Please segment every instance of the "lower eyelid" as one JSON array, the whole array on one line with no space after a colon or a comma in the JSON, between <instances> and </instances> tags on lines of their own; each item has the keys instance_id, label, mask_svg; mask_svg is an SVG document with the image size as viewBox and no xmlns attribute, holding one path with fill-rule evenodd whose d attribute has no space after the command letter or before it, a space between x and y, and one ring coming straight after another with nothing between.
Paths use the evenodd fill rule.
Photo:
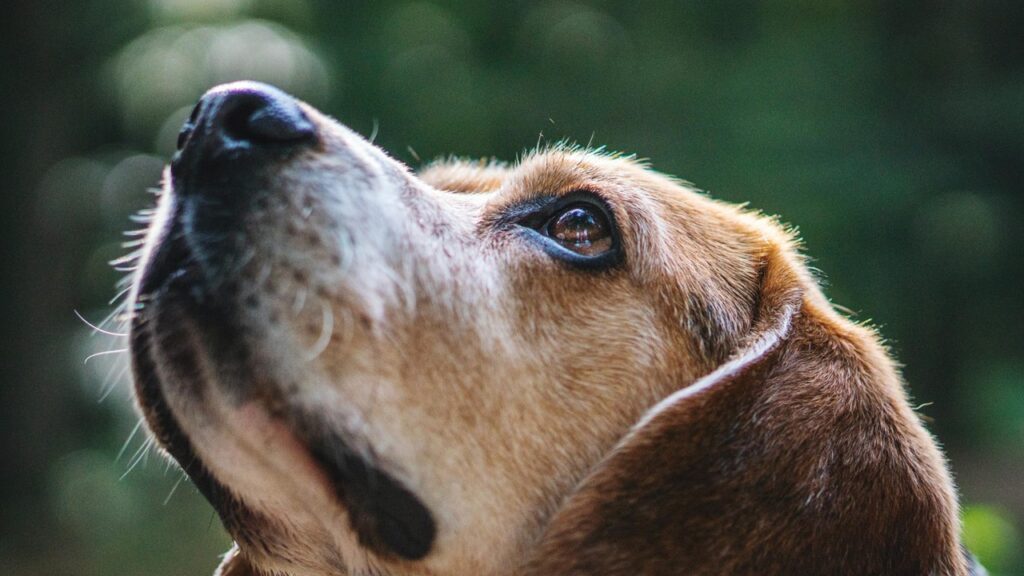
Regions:
<instances>
[{"instance_id":1,"label":"lower eyelid","mask_svg":"<svg viewBox=\"0 0 1024 576\"><path fill-rule=\"evenodd\" d=\"M622 261L621 248L614 238L609 238L610 244L608 249L597 254L589 255L578 253L563 246L551 237L543 235L532 227L518 226L517 231L524 239L540 249L555 261L560 261L584 269L602 269L614 266Z\"/></svg>"}]
</instances>

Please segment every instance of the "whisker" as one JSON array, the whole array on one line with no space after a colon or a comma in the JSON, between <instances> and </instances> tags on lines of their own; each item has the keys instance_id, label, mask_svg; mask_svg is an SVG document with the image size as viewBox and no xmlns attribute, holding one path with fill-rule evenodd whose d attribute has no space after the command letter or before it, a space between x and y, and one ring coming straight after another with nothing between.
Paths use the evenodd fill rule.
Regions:
<instances>
[{"instance_id":1,"label":"whisker","mask_svg":"<svg viewBox=\"0 0 1024 576\"><path fill-rule=\"evenodd\" d=\"M123 455L126 451L131 442L135 436L141 428L143 424L143 419L139 418L138 422L136 424L133 428L128 437L123 444L116 457L115 462L119 461Z\"/></svg>"},{"instance_id":2,"label":"whisker","mask_svg":"<svg viewBox=\"0 0 1024 576\"><path fill-rule=\"evenodd\" d=\"M122 313L127 305L124 301L123 303L115 307L99 324L100 327L107 327L114 323L116 318Z\"/></svg>"},{"instance_id":3,"label":"whisker","mask_svg":"<svg viewBox=\"0 0 1024 576\"><path fill-rule=\"evenodd\" d=\"M127 363L124 363L120 368L120 369L115 377L112 368L102 389L98 403L104 402L109 395L116 389L117 383L123 379L127 372L129 367Z\"/></svg>"},{"instance_id":4,"label":"whisker","mask_svg":"<svg viewBox=\"0 0 1024 576\"><path fill-rule=\"evenodd\" d=\"M333 334L334 324L334 316L333 311L329 304L321 300L322 316L322 321L321 332L317 340L310 351L306 355L306 360L311 361L318 357L327 347Z\"/></svg>"},{"instance_id":5,"label":"whisker","mask_svg":"<svg viewBox=\"0 0 1024 576\"><path fill-rule=\"evenodd\" d=\"M297 290L294 298L292 307L293 313L297 315L301 312L305 305L306 298L308 293L307 288L300 286Z\"/></svg>"},{"instance_id":6,"label":"whisker","mask_svg":"<svg viewBox=\"0 0 1024 576\"><path fill-rule=\"evenodd\" d=\"M368 138L369 144L373 144L375 140L378 135L379 129L379 123L378 119L374 118L373 121L373 127L371 133Z\"/></svg>"},{"instance_id":7,"label":"whisker","mask_svg":"<svg viewBox=\"0 0 1024 576\"><path fill-rule=\"evenodd\" d=\"M108 301L108 305L112 305L118 300L126 295L131 291L132 287L130 284L116 293L115 296ZM116 315L120 310L116 309L112 314L112 316Z\"/></svg>"},{"instance_id":8,"label":"whisker","mask_svg":"<svg viewBox=\"0 0 1024 576\"><path fill-rule=\"evenodd\" d=\"M91 323L80 314L77 310L73 310L74 313L78 318L82 322L92 329L93 329L94 333L100 333L111 336L120 337L126 337L130 335L126 333L119 333L106 330L95 325Z\"/></svg>"},{"instance_id":9,"label":"whisker","mask_svg":"<svg viewBox=\"0 0 1024 576\"><path fill-rule=\"evenodd\" d=\"M90 360L97 357L105 356L127 352L129 348L123 348L119 349L116 349L97 352L91 354L84 359L83 365L87 365Z\"/></svg>"},{"instance_id":10,"label":"whisker","mask_svg":"<svg viewBox=\"0 0 1024 576\"><path fill-rule=\"evenodd\" d=\"M153 438L149 437L133 455L133 456L129 463L127 470L120 476L119 480L122 480L130 474L138 464L144 460L148 454L149 449L153 446L154 442Z\"/></svg>"},{"instance_id":11,"label":"whisker","mask_svg":"<svg viewBox=\"0 0 1024 576\"><path fill-rule=\"evenodd\" d=\"M171 489L169 493L162 503L165 507L169 502L179 486L185 478L186 476L183 471L180 476Z\"/></svg>"},{"instance_id":12,"label":"whisker","mask_svg":"<svg viewBox=\"0 0 1024 576\"><path fill-rule=\"evenodd\" d=\"M141 250L133 250L127 254L110 261L109 264L114 267L137 262L141 254ZM144 243L146 239L142 239L125 244L137 243Z\"/></svg>"},{"instance_id":13,"label":"whisker","mask_svg":"<svg viewBox=\"0 0 1024 576\"><path fill-rule=\"evenodd\" d=\"M259 273L254 280L252 286L257 289L262 288L264 284L271 275L273 268L269 263L265 263L260 269Z\"/></svg>"}]
</instances>

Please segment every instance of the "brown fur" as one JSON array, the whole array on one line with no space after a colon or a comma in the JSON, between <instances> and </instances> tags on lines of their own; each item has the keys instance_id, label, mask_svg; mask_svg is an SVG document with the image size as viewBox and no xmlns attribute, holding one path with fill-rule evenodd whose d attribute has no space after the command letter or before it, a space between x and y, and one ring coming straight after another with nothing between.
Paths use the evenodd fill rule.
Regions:
<instances>
[{"instance_id":1,"label":"brown fur","mask_svg":"<svg viewBox=\"0 0 1024 576\"><path fill-rule=\"evenodd\" d=\"M220 576L350 573L519 576L662 574L967 574L959 546L956 498L941 454L908 405L901 380L877 335L835 313L799 257L792 236L770 219L706 197L631 160L569 149L538 150L516 165L451 160L412 174L365 141L307 107L322 136L322 146L268 169L269 202L246 218L246 247L257 255L238 272L239 299L252 309L233 318L234 338L249 347L243 362L208 351L200 324L145 293L139 326L151 332L146 348L133 350L142 406L160 441L172 449L208 496L228 502L221 513L239 545L226 559ZM359 522L338 501L289 429L311 413L418 497L437 520L437 539L422 560L396 559L355 537ZM540 196L582 191L597 193L609 203L622 234L623 264L601 272L573 270L526 244L499 225L506 208ZM158 218L139 272L164 239ZM167 397L167 406L150 401L156 390ZM258 375L239 387L237 373ZM175 353L187 349L188 371ZM224 391L242 389L241 400Z\"/></svg>"},{"instance_id":2,"label":"brown fur","mask_svg":"<svg viewBox=\"0 0 1024 576\"><path fill-rule=\"evenodd\" d=\"M532 575L571 574L960 574L965 573L956 535L956 508L941 457L908 408L897 375L873 333L837 317L804 279L787 268L794 263L776 253L767 260L754 338L784 321L792 323L787 333L770 351L751 359L742 370L685 402L667 409L610 454L573 493L549 525L527 573Z\"/></svg>"}]
</instances>

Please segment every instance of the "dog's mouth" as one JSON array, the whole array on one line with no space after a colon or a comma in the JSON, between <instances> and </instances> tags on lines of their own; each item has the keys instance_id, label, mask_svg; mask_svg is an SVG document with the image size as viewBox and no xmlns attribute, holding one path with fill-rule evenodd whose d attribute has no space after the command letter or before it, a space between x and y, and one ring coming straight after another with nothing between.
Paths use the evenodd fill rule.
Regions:
<instances>
[{"instance_id":1,"label":"dog's mouth","mask_svg":"<svg viewBox=\"0 0 1024 576\"><path fill-rule=\"evenodd\" d=\"M176 413L168 399L168 391L201 401L212 386L230 400L228 410L242 410L256 405L280 435L287 436L299 460L310 463L312 484L319 482L347 513L348 521L361 546L384 558L421 559L429 553L436 536L436 523L425 504L396 478L357 451L345 437L309 413L288 405L280 390L256 364L237 320L236 305L220 284L211 287L212 275L206 272L177 213L168 220L168 228L138 279L130 343L136 392L140 406L156 438L176 460L218 512L226 527L244 549L247 543L269 549L268 543L260 541L260 526L272 526L275 521L246 503L244 493L240 496L217 478L187 432L189 414ZM215 366L213 374L200 366Z\"/></svg>"}]
</instances>

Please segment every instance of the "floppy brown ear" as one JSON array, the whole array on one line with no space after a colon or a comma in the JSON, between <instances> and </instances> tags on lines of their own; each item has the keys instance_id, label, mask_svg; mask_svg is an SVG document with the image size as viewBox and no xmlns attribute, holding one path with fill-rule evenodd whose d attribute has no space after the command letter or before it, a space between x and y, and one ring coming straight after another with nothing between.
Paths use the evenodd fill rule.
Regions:
<instances>
[{"instance_id":1,"label":"floppy brown ear","mask_svg":"<svg viewBox=\"0 0 1024 576\"><path fill-rule=\"evenodd\" d=\"M213 576L261 576L241 554L237 545L233 545L231 549L225 554L221 563L215 572Z\"/></svg>"},{"instance_id":2,"label":"floppy brown ear","mask_svg":"<svg viewBox=\"0 0 1024 576\"><path fill-rule=\"evenodd\" d=\"M899 379L874 335L834 314L793 255L777 247L766 256L752 332L730 359L711 373L654 405L565 501L550 522L526 571L530 576L605 575L654 575L966 574L957 539L956 504L941 456L907 405Z\"/></svg>"}]
</instances>

